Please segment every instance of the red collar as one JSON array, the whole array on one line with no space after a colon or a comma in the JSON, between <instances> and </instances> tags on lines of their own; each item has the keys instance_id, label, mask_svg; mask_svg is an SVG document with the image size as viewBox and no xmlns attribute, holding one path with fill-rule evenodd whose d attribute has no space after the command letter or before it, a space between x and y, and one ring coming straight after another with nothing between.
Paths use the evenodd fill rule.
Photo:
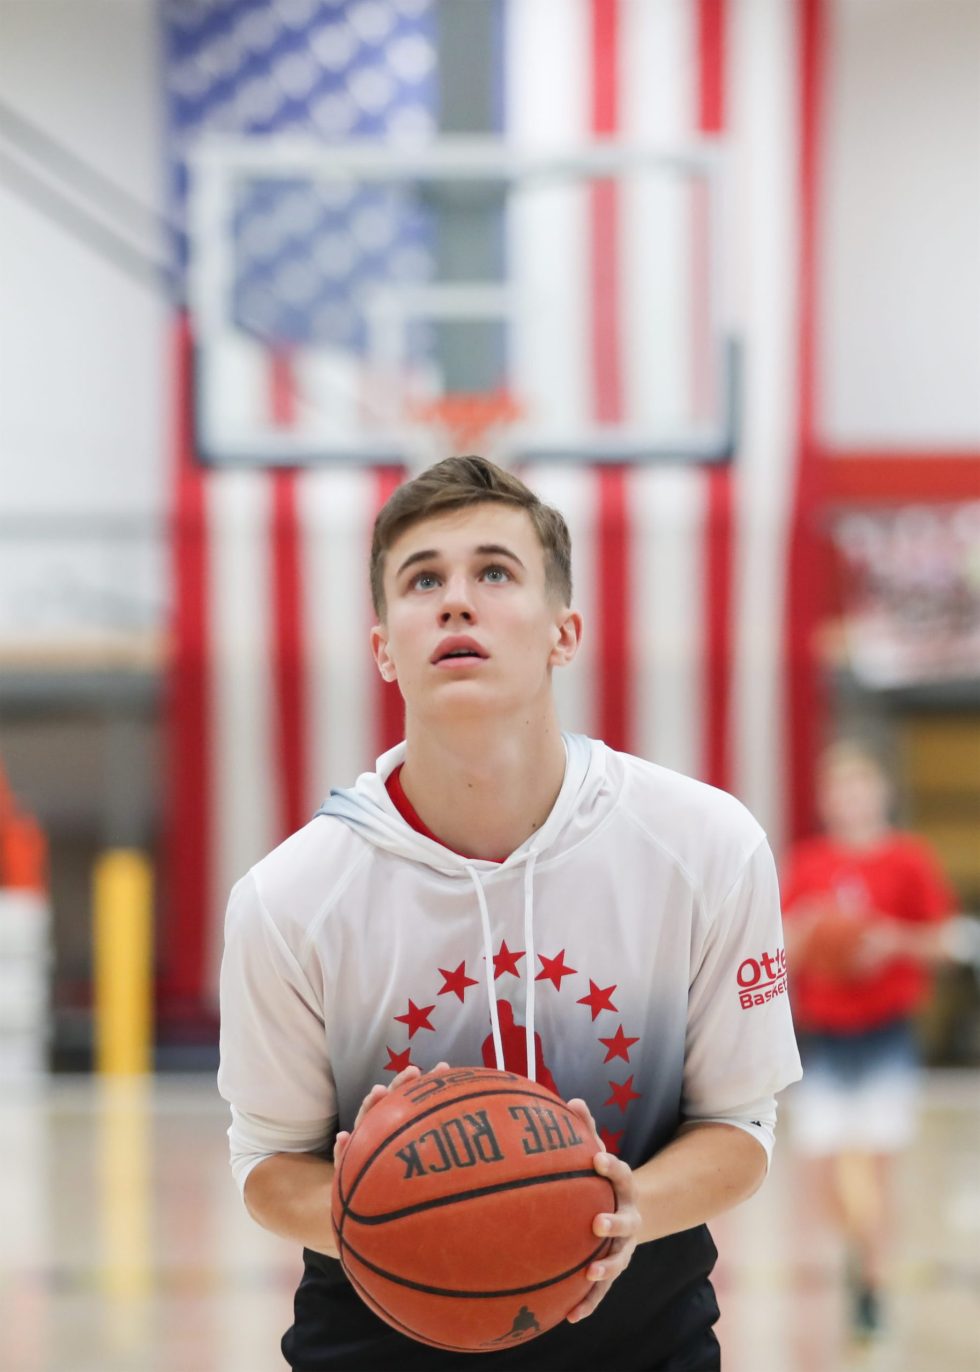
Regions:
<instances>
[{"instance_id":1,"label":"red collar","mask_svg":"<svg viewBox=\"0 0 980 1372\"><path fill-rule=\"evenodd\" d=\"M444 847L449 848L441 839L428 828L409 801L400 782L401 763L389 775L384 784L393 804L401 816L412 829ZM457 854L472 861L479 860L464 854ZM459 852L451 847L448 851Z\"/></svg>"}]
</instances>

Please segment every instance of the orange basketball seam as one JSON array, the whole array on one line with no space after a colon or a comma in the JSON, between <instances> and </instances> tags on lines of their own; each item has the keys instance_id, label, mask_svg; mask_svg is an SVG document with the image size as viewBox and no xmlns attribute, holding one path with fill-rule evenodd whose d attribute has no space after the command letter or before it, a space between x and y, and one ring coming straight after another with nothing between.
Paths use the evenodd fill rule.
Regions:
<instances>
[{"instance_id":1,"label":"orange basketball seam","mask_svg":"<svg viewBox=\"0 0 980 1372\"><path fill-rule=\"evenodd\" d=\"M343 1270L348 1279L368 1306L374 1313L383 1312L383 1317L397 1329L403 1331L412 1338L438 1348L467 1353L474 1353L473 1347L437 1341L430 1334L419 1331L394 1314L371 1292L344 1266Z\"/></svg>"},{"instance_id":2,"label":"orange basketball seam","mask_svg":"<svg viewBox=\"0 0 980 1372\"><path fill-rule=\"evenodd\" d=\"M602 1257L609 1251L612 1240L607 1238L600 1243L589 1255L566 1270L529 1285L489 1290L472 1290L464 1288L443 1288L414 1281L406 1277L402 1277L376 1265L361 1255L348 1240L344 1244L350 1254L367 1269L395 1284L425 1294L457 1298L480 1299L504 1298L523 1295L557 1285Z\"/></svg>"},{"instance_id":3,"label":"orange basketball seam","mask_svg":"<svg viewBox=\"0 0 980 1372\"><path fill-rule=\"evenodd\" d=\"M590 1168L544 1174L527 1177L519 1177L429 1199L398 1210L385 1212L375 1215L365 1215L348 1207L346 1214L355 1222L366 1227L384 1224L433 1209L489 1195L533 1187L559 1181L598 1178L599 1174Z\"/></svg>"}]
</instances>

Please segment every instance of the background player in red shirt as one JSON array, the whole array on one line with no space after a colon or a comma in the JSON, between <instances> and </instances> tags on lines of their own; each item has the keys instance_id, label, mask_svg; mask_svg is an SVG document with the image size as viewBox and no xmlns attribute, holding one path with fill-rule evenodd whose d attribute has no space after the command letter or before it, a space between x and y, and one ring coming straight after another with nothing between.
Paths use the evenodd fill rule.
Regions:
<instances>
[{"instance_id":1,"label":"background player in red shirt","mask_svg":"<svg viewBox=\"0 0 980 1372\"><path fill-rule=\"evenodd\" d=\"M891 793L885 770L871 751L854 742L837 742L826 751L818 765L818 805L825 833L797 845L787 856L782 883L791 1000L806 1074L792 1097L793 1134L799 1150L809 1160L826 1212L848 1243L855 1334L871 1335L880 1324L880 1294L891 1232L893 1159L913 1135L918 1054L913 1019L929 992L931 967L943 957L943 923L956 906L955 896L932 851L921 839L893 829L889 816Z\"/></svg>"}]
</instances>

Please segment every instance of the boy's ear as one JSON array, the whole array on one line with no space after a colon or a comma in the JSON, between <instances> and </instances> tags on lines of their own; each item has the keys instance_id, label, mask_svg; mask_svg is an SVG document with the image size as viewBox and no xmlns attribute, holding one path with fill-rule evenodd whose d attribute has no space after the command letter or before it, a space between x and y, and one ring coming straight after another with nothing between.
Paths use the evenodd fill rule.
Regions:
<instances>
[{"instance_id":1,"label":"boy's ear","mask_svg":"<svg viewBox=\"0 0 980 1372\"><path fill-rule=\"evenodd\" d=\"M387 634L385 628L381 623L372 627L370 636L372 653L380 674L385 681L390 682L397 680L397 670L388 650Z\"/></svg>"},{"instance_id":2,"label":"boy's ear","mask_svg":"<svg viewBox=\"0 0 980 1372\"><path fill-rule=\"evenodd\" d=\"M558 637L549 656L549 666L557 667L568 665L574 658L580 646L583 628L582 616L576 611L566 610L556 625Z\"/></svg>"}]
</instances>

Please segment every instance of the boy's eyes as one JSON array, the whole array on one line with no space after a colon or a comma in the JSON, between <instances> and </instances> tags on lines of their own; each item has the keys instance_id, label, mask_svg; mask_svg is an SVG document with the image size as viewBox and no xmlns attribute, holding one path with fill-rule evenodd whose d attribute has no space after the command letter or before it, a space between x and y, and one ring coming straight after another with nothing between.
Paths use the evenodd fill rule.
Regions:
<instances>
[{"instance_id":1,"label":"boy's eyes","mask_svg":"<svg viewBox=\"0 0 980 1372\"><path fill-rule=\"evenodd\" d=\"M480 578L493 584L501 584L512 579L510 571L505 567L499 564L490 564L480 571ZM409 589L429 590L440 582L439 574L433 571L421 571L411 578L409 585Z\"/></svg>"}]
</instances>

